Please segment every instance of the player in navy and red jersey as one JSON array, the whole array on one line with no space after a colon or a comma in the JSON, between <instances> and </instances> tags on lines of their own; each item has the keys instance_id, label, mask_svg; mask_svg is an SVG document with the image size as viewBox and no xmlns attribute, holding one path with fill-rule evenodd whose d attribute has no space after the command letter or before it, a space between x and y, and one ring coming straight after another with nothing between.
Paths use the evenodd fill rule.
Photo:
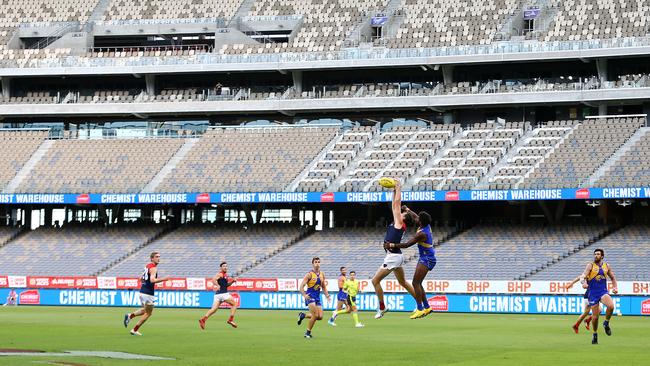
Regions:
<instances>
[{"instance_id":1,"label":"player in navy and red jersey","mask_svg":"<svg viewBox=\"0 0 650 366\"><path fill-rule=\"evenodd\" d=\"M416 295L412 285L406 281L403 267L404 259L402 251L398 248L385 249L386 253L383 264L380 266L372 280L379 303L379 307L375 316L375 320L381 318L389 309L385 306L383 289L380 282L392 272L395 276L401 286L405 288L415 299ZM402 212L401 199L401 183L395 178L396 183L391 206L394 221L389 225L384 239L384 243L400 243L407 228L407 224L418 224L408 212Z\"/></svg>"},{"instance_id":2,"label":"player in navy and red jersey","mask_svg":"<svg viewBox=\"0 0 650 366\"><path fill-rule=\"evenodd\" d=\"M237 324L234 322L234 318L237 308L237 304L234 298L228 293L227 288L237 280L227 275L228 266L226 262L222 262L220 265L220 272L215 275L213 279L214 289L215 293L212 307L208 311L199 321L200 328L205 330L205 323L219 308L222 302L224 302L230 305L230 316L227 321L233 328L237 328Z\"/></svg>"},{"instance_id":3,"label":"player in navy and red jersey","mask_svg":"<svg viewBox=\"0 0 650 366\"><path fill-rule=\"evenodd\" d=\"M129 314L125 314L123 323L126 328L131 319L138 316L142 316L142 317L130 332L133 335L141 336L139 329L151 316L153 311L155 299L155 284L161 282L167 281L171 277L158 278L157 275L158 264L160 263L160 253L155 251L150 254L150 262L145 267L141 277L140 299L143 307L135 312Z\"/></svg>"}]
</instances>

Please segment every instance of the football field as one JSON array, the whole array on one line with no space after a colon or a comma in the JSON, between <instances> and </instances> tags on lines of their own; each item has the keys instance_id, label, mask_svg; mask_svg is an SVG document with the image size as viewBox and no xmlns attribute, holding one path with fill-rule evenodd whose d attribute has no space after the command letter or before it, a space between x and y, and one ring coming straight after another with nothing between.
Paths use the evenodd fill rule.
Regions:
<instances>
[{"instance_id":1,"label":"football field","mask_svg":"<svg viewBox=\"0 0 650 366\"><path fill-rule=\"evenodd\" d=\"M24 307L11 308L4 307L0 309L0 348L57 352L40 356L0 356L0 365L288 365L545 365L593 364L606 360L621 365L647 365L648 333L650 329L650 317L614 317L611 324L614 335L607 337L601 330L599 346L590 345L591 335L582 327L579 335L574 334L570 327L576 316L509 315L491 314L433 314L424 319L410 320L407 313L389 313L381 320L372 319L373 313L360 313L360 319L367 327L356 329L349 315L339 315L337 327L331 327L324 321L318 322L313 332L314 339L303 339L305 324L296 326L297 311L239 311L237 315L238 329L233 329L225 323L228 312L221 310L209 320L206 331L200 331L197 320L204 313L204 309L156 309L152 318L141 329L142 337L131 336L122 324L122 316L128 310L123 308ZM109 351L169 358L174 360L130 360L84 356L80 357L60 356L61 351Z\"/></svg>"}]
</instances>

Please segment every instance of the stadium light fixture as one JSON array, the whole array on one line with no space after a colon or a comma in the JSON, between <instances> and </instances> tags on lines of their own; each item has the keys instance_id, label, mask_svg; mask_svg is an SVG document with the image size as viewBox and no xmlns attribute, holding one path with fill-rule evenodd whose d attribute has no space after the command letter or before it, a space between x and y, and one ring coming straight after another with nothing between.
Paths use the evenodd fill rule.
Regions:
<instances>
[{"instance_id":1,"label":"stadium light fixture","mask_svg":"<svg viewBox=\"0 0 650 366\"><path fill-rule=\"evenodd\" d=\"M625 207L630 206L633 202L632 200L628 199L624 199L622 200L616 200L616 203L621 206Z\"/></svg>"},{"instance_id":2,"label":"stadium light fixture","mask_svg":"<svg viewBox=\"0 0 650 366\"><path fill-rule=\"evenodd\" d=\"M589 200L585 201L588 206L593 207L597 207L601 205L601 201L599 200Z\"/></svg>"}]
</instances>

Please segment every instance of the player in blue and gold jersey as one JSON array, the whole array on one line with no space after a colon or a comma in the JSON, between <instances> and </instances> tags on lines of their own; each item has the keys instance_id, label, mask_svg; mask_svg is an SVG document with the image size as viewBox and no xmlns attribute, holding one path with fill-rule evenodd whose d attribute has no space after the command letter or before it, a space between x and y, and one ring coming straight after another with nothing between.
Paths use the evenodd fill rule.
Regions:
<instances>
[{"instance_id":1,"label":"player in blue and gold jersey","mask_svg":"<svg viewBox=\"0 0 650 366\"><path fill-rule=\"evenodd\" d=\"M384 248L388 250L406 248L416 244L418 245L419 258L413 278L412 285L415 292L414 298L417 305L417 309L410 317L412 320L426 316L432 312L427 300L426 293L422 285L424 279L428 272L434 268L437 262L433 245L433 237L430 226L431 220L431 216L427 213L423 211L418 214L416 214L407 207L403 205L402 209L408 215L413 217L413 221L417 222L419 227L415 236L406 243L397 243L389 242L384 244Z\"/></svg>"},{"instance_id":2,"label":"player in blue and gold jersey","mask_svg":"<svg viewBox=\"0 0 650 366\"><path fill-rule=\"evenodd\" d=\"M582 284L584 288L588 290L588 304L591 308L592 312L592 329L593 333L592 344L598 344L597 330L598 328L598 320L600 312L600 302L607 307L605 319L603 326L605 332L609 337L612 333L609 325L614 309L614 302L609 293L607 287L607 276L612 282L613 287L612 292L618 294L617 281L611 267L604 261L604 250L597 248L594 252L594 261L587 265L581 277L583 278Z\"/></svg>"},{"instance_id":3,"label":"player in blue and gold jersey","mask_svg":"<svg viewBox=\"0 0 650 366\"><path fill-rule=\"evenodd\" d=\"M347 299L348 295L344 290L344 285L346 281L346 271L347 273L346 267L342 266L344 267L340 267L340 274L338 280L338 287L339 289L337 295L337 304L336 308L333 312L331 317L328 322L329 325L336 326L335 320L338 312L342 310L347 303Z\"/></svg>"},{"instance_id":4,"label":"player in blue and gold jersey","mask_svg":"<svg viewBox=\"0 0 650 366\"><path fill-rule=\"evenodd\" d=\"M312 260L312 270L306 274L301 283L299 289L305 300L305 304L309 309L309 313L300 312L298 323L299 326L306 317L309 321L304 338L312 338L311 332L316 321L323 319L323 312L320 294L321 288L328 301L331 300L325 284L325 276L320 270L320 258L314 257Z\"/></svg>"}]
</instances>

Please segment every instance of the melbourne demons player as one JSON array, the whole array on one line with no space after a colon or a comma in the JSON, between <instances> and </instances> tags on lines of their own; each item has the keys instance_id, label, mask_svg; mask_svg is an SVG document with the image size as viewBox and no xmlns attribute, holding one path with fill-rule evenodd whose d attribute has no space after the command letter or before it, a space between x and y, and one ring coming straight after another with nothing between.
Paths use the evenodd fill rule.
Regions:
<instances>
[{"instance_id":1,"label":"melbourne demons player","mask_svg":"<svg viewBox=\"0 0 650 366\"><path fill-rule=\"evenodd\" d=\"M130 320L138 316L142 316L134 328L130 331L131 335L141 336L139 329L148 319L152 314L154 306L155 298L154 288L156 283L167 281L171 277L157 278L157 267L160 261L160 252L155 251L150 254L150 262L145 267L141 279L140 299L142 304L142 308L130 314L125 314L123 323L126 328Z\"/></svg>"},{"instance_id":2,"label":"melbourne demons player","mask_svg":"<svg viewBox=\"0 0 650 366\"><path fill-rule=\"evenodd\" d=\"M213 279L214 289L215 292L213 305L203 317L199 321L200 328L205 330L205 323L219 308L222 302L224 302L230 305L230 316L227 321L227 324L231 325L233 328L237 328L237 324L234 322L234 318L237 308L237 304L234 298L228 293L227 288L234 283L237 279L229 277L227 273L228 267L227 262L222 262L220 265L220 272L215 275Z\"/></svg>"}]
</instances>

